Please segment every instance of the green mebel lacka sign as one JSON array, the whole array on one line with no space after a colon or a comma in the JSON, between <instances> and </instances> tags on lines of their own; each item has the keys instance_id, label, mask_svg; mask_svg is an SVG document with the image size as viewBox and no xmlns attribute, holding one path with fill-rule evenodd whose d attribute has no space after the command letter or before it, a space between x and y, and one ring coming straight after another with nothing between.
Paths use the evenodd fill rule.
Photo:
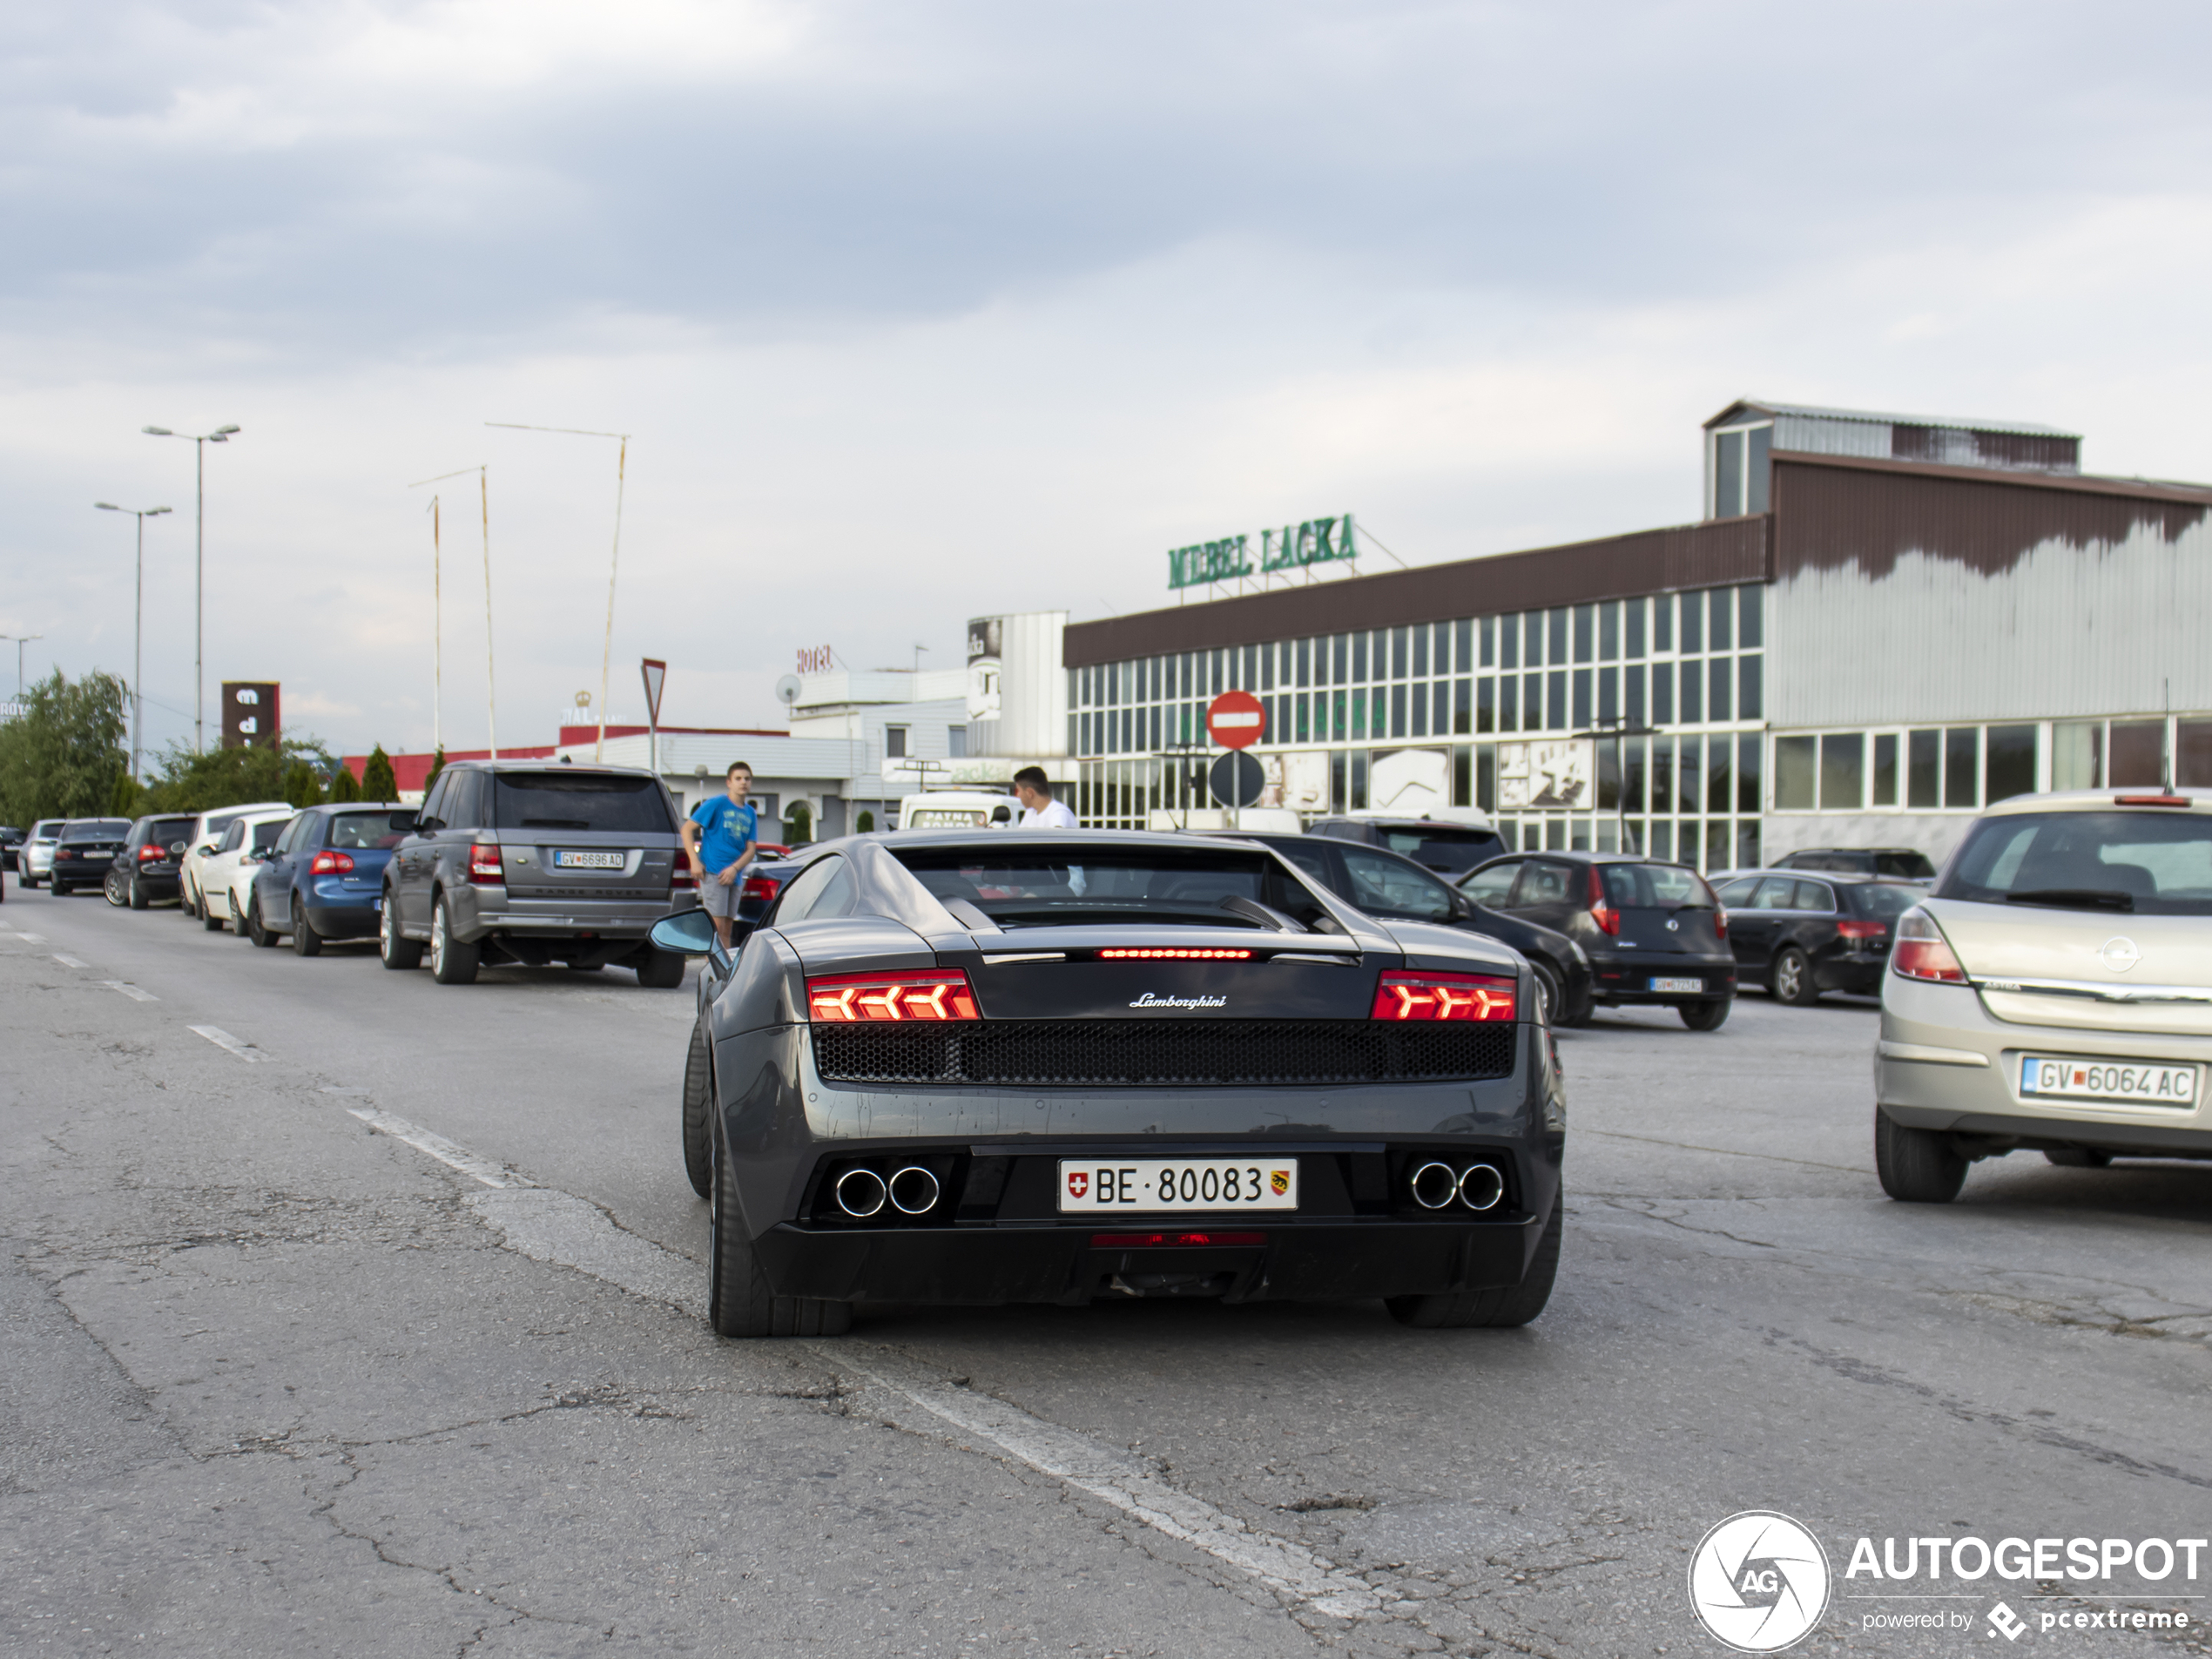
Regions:
<instances>
[{"instance_id":1,"label":"green mebel lacka sign","mask_svg":"<svg viewBox=\"0 0 2212 1659\"><path fill-rule=\"evenodd\" d=\"M1171 590L1267 574L1325 563L1356 559L1353 517L1347 514L1262 531L1258 563L1253 563L1249 536L1240 535L1169 551Z\"/></svg>"}]
</instances>

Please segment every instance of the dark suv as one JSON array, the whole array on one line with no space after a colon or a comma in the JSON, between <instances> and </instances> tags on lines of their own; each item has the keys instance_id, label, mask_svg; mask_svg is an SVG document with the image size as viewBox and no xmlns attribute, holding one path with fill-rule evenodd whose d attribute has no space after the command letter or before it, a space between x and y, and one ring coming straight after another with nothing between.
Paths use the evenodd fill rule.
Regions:
<instances>
[{"instance_id":1,"label":"dark suv","mask_svg":"<svg viewBox=\"0 0 2212 1659\"><path fill-rule=\"evenodd\" d=\"M1692 1030L1715 1030L1726 1021L1736 990L1737 964L1727 941L1728 919L1704 879L1690 867L1627 854L1545 852L1520 854L1492 862L1461 880L1460 892L1478 903L1564 933L1585 950L1595 972L1597 1001L1603 1006L1658 1005L1672 1007Z\"/></svg>"},{"instance_id":2,"label":"dark suv","mask_svg":"<svg viewBox=\"0 0 2212 1659\"><path fill-rule=\"evenodd\" d=\"M1935 867L1925 854L1912 848L1826 848L1802 850L1775 860L1772 868L1848 873L1906 880L1932 881L1937 873Z\"/></svg>"},{"instance_id":3,"label":"dark suv","mask_svg":"<svg viewBox=\"0 0 2212 1659\"><path fill-rule=\"evenodd\" d=\"M179 897L181 861L197 818L192 815L142 817L134 822L105 881L104 893L110 904L143 911L154 902Z\"/></svg>"},{"instance_id":4,"label":"dark suv","mask_svg":"<svg viewBox=\"0 0 2212 1659\"><path fill-rule=\"evenodd\" d=\"M411 829L393 846L382 884L380 944L385 967L397 970L419 966L427 943L438 983L469 984L484 961L590 970L617 962L633 968L644 986L675 987L684 979L685 957L653 948L647 937L655 921L696 903L696 882L680 850L676 810L662 781L643 769L533 762L458 762L439 773Z\"/></svg>"},{"instance_id":5,"label":"dark suv","mask_svg":"<svg viewBox=\"0 0 2212 1659\"><path fill-rule=\"evenodd\" d=\"M1501 837L1492 828L1419 817L1393 818L1332 816L1315 819L1307 826L1309 833L1382 848L1409 858L1453 880L1506 851Z\"/></svg>"}]
</instances>

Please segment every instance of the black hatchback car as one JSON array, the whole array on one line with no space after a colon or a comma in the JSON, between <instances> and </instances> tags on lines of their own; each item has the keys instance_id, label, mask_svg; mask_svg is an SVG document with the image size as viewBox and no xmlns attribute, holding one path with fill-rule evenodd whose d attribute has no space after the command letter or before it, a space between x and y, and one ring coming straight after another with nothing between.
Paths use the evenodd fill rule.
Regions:
<instances>
[{"instance_id":1,"label":"black hatchback car","mask_svg":"<svg viewBox=\"0 0 2212 1659\"><path fill-rule=\"evenodd\" d=\"M1850 874L1811 875L1775 871L1749 873L1723 880L1718 891L1730 919L1730 939L1744 979L1762 983L1777 1001L1806 1007L1827 991L1878 995L1898 919L1926 894L1918 883Z\"/></svg>"},{"instance_id":2,"label":"black hatchback car","mask_svg":"<svg viewBox=\"0 0 2212 1659\"><path fill-rule=\"evenodd\" d=\"M179 816L146 816L135 820L104 881L104 894L111 905L144 910L154 902L179 898L181 862L196 818L187 814Z\"/></svg>"},{"instance_id":3,"label":"black hatchback car","mask_svg":"<svg viewBox=\"0 0 2212 1659\"><path fill-rule=\"evenodd\" d=\"M1504 842L1494 828L1419 817L1397 818L1332 816L1313 819L1307 832L1312 834L1381 848L1411 859L1453 880L1506 851Z\"/></svg>"},{"instance_id":4,"label":"black hatchback car","mask_svg":"<svg viewBox=\"0 0 2212 1659\"><path fill-rule=\"evenodd\" d=\"M131 820L120 819L84 819L71 820L63 826L55 851L48 885L56 897L78 888L103 884L132 826Z\"/></svg>"},{"instance_id":5,"label":"black hatchback car","mask_svg":"<svg viewBox=\"0 0 2212 1659\"><path fill-rule=\"evenodd\" d=\"M1658 1005L1674 1008L1691 1030L1714 1030L1725 1022L1735 993L1738 970L1728 941L1729 921L1712 890L1695 869L1631 854L1544 852L1509 856L1484 866L1460 881L1460 893L1480 905L1561 932L1582 948L1592 962L1597 1004L1608 1007Z\"/></svg>"},{"instance_id":6,"label":"black hatchback car","mask_svg":"<svg viewBox=\"0 0 2212 1659\"><path fill-rule=\"evenodd\" d=\"M1548 1023L1571 1027L1587 1023L1593 1007L1595 982L1589 958L1570 940L1549 927L1484 907L1409 857L1373 846L1352 846L1316 836L1256 833L1238 837L1268 845L1321 886L1369 914L1386 921L1433 922L1494 940L1521 953L1531 964L1540 1001L1539 1017Z\"/></svg>"}]
</instances>

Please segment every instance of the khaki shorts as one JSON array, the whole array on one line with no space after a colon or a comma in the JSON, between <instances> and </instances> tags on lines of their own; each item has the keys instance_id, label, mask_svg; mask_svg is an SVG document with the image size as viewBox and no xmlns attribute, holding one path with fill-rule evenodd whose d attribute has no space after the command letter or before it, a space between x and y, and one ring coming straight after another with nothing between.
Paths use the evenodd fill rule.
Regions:
<instances>
[{"instance_id":1,"label":"khaki shorts","mask_svg":"<svg viewBox=\"0 0 2212 1659\"><path fill-rule=\"evenodd\" d=\"M699 891L701 906L710 915L735 919L745 880L742 871L726 886L720 882L718 872L709 871L700 878Z\"/></svg>"}]
</instances>

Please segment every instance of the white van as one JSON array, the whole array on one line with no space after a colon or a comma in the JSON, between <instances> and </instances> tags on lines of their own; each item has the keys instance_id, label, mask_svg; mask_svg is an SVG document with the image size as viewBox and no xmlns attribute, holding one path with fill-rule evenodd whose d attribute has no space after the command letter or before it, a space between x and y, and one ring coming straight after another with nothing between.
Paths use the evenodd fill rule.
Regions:
<instances>
[{"instance_id":1,"label":"white van","mask_svg":"<svg viewBox=\"0 0 2212 1659\"><path fill-rule=\"evenodd\" d=\"M900 830L934 830L1013 826L1019 822L1021 809L1014 796L999 791L944 789L910 795L900 800L894 828Z\"/></svg>"}]
</instances>

